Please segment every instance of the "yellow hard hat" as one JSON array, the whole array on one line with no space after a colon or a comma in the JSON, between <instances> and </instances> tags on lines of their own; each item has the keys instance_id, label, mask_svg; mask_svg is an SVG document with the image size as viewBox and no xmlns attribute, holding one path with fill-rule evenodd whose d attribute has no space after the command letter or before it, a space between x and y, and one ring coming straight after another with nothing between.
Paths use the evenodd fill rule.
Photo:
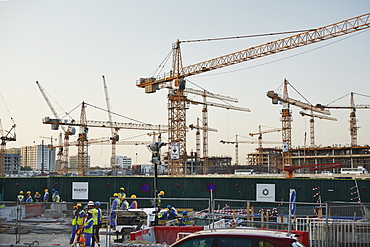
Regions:
<instances>
[{"instance_id":1,"label":"yellow hard hat","mask_svg":"<svg viewBox=\"0 0 370 247\"><path fill-rule=\"evenodd\" d=\"M82 207L82 204L81 203L77 203L76 206L78 207Z\"/></svg>"},{"instance_id":2,"label":"yellow hard hat","mask_svg":"<svg viewBox=\"0 0 370 247\"><path fill-rule=\"evenodd\" d=\"M27 191L26 194L31 194L31 192L29 191Z\"/></svg>"},{"instance_id":3,"label":"yellow hard hat","mask_svg":"<svg viewBox=\"0 0 370 247\"><path fill-rule=\"evenodd\" d=\"M48 191L48 189L46 189L43 191Z\"/></svg>"},{"instance_id":4,"label":"yellow hard hat","mask_svg":"<svg viewBox=\"0 0 370 247\"><path fill-rule=\"evenodd\" d=\"M121 190L125 190L122 186L120 189Z\"/></svg>"},{"instance_id":5,"label":"yellow hard hat","mask_svg":"<svg viewBox=\"0 0 370 247\"><path fill-rule=\"evenodd\" d=\"M35 192L36 195L40 194L38 193L40 192Z\"/></svg>"},{"instance_id":6,"label":"yellow hard hat","mask_svg":"<svg viewBox=\"0 0 370 247\"><path fill-rule=\"evenodd\" d=\"M118 196L118 194L116 193L114 193L113 196Z\"/></svg>"},{"instance_id":7,"label":"yellow hard hat","mask_svg":"<svg viewBox=\"0 0 370 247\"><path fill-rule=\"evenodd\" d=\"M136 198L136 195L131 195L131 198Z\"/></svg>"},{"instance_id":8,"label":"yellow hard hat","mask_svg":"<svg viewBox=\"0 0 370 247\"><path fill-rule=\"evenodd\" d=\"M23 194L23 191L20 191L19 194Z\"/></svg>"},{"instance_id":9,"label":"yellow hard hat","mask_svg":"<svg viewBox=\"0 0 370 247\"><path fill-rule=\"evenodd\" d=\"M160 191L160 194L164 196L165 192L164 191Z\"/></svg>"}]
</instances>

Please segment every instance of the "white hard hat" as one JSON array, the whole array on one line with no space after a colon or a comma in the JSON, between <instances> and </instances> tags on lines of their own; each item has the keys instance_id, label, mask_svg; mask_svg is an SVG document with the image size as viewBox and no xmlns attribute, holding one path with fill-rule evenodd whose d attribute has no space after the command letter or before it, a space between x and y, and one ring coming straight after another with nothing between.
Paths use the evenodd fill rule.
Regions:
<instances>
[{"instance_id":1,"label":"white hard hat","mask_svg":"<svg viewBox=\"0 0 370 247\"><path fill-rule=\"evenodd\" d=\"M94 202L93 201L89 201L87 205L89 206L91 206L89 205L94 206Z\"/></svg>"}]
</instances>

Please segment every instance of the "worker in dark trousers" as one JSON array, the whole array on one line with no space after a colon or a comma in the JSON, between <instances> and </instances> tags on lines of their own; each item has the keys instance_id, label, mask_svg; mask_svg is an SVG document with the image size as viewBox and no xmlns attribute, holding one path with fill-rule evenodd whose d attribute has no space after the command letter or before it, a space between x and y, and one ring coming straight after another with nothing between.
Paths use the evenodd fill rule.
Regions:
<instances>
[{"instance_id":1,"label":"worker in dark trousers","mask_svg":"<svg viewBox=\"0 0 370 247\"><path fill-rule=\"evenodd\" d=\"M96 201L95 203L95 207L97 211L97 215L98 223L94 231L94 238L98 244L99 242L100 244L100 238L99 231L102 225L102 211L100 207L101 205L100 201Z\"/></svg>"},{"instance_id":2,"label":"worker in dark trousers","mask_svg":"<svg viewBox=\"0 0 370 247\"><path fill-rule=\"evenodd\" d=\"M77 205L73 207L72 218L71 224L72 226L72 231L70 240L69 244L73 244L73 242L75 238L77 230L77 222L78 214L77 207L78 209Z\"/></svg>"},{"instance_id":3,"label":"worker in dark trousers","mask_svg":"<svg viewBox=\"0 0 370 247\"><path fill-rule=\"evenodd\" d=\"M86 220L84 224L84 231L83 229L84 234L86 247L90 247L91 246L91 242L93 235L93 225L94 221L92 215L93 214L89 212L88 211Z\"/></svg>"}]
</instances>

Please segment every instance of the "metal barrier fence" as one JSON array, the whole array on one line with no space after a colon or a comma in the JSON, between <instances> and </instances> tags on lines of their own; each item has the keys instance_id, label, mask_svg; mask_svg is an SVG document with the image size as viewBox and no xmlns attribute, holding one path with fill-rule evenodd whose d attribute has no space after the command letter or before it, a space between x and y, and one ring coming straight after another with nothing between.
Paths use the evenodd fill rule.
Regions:
<instances>
[{"instance_id":1,"label":"metal barrier fence","mask_svg":"<svg viewBox=\"0 0 370 247\"><path fill-rule=\"evenodd\" d=\"M259 201L203 198L161 198L162 207L169 205L174 206L181 214L181 210L187 210L195 224L201 226L209 225L209 228L217 227L217 221L224 219L226 223L221 225L236 226L288 230L290 221L289 216L290 205L295 205L295 215L291 221L291 225L296 230L309 232L309 246L370 246L370 203L335 202L315 203L263 202ZM66 227L52 228L49 231L69 233L73 207L76 203L63 202L59 203L23 203L19 205L14 202L0 202L0 218L6 218L7 222L8 230L20 235L31 228L22 220L40 215L49 218L65 218L60 224ZM111 231L109 224L112 198L109 202L101 202L106 225L104 241L100 246L107 246L111 241L111 234L116 234ZM127 198L128 203L137 200L139 208L154 208L154 198ZM32 232L46 233L45 228L33 227ZM87 208L87 202L83 202L83 207ZM235 225L226 225L230 221Z\"/></svg>"}]
</instances>

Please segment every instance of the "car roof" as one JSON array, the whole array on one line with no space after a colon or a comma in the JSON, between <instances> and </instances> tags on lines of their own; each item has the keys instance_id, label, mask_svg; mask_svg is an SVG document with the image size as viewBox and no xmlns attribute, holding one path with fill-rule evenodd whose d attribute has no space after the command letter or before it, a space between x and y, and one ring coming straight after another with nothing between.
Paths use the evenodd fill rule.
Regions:
<instances>
[{"instance_id":1,"label":"car roof","mask_svg":"<svg viewBox=\"0 0 370 247\"><path fill-rule=\"evenodd\" d=\"M296 239L298 235L293 233L286 232L275 230L271 230L251 228L231 228L226 229L223 229L205 230L197 232L189 236L201 235L204 236L226 235L241 236L251 236L259 237L280 238L285 238Z\"/></svg>"}]
</instances>

